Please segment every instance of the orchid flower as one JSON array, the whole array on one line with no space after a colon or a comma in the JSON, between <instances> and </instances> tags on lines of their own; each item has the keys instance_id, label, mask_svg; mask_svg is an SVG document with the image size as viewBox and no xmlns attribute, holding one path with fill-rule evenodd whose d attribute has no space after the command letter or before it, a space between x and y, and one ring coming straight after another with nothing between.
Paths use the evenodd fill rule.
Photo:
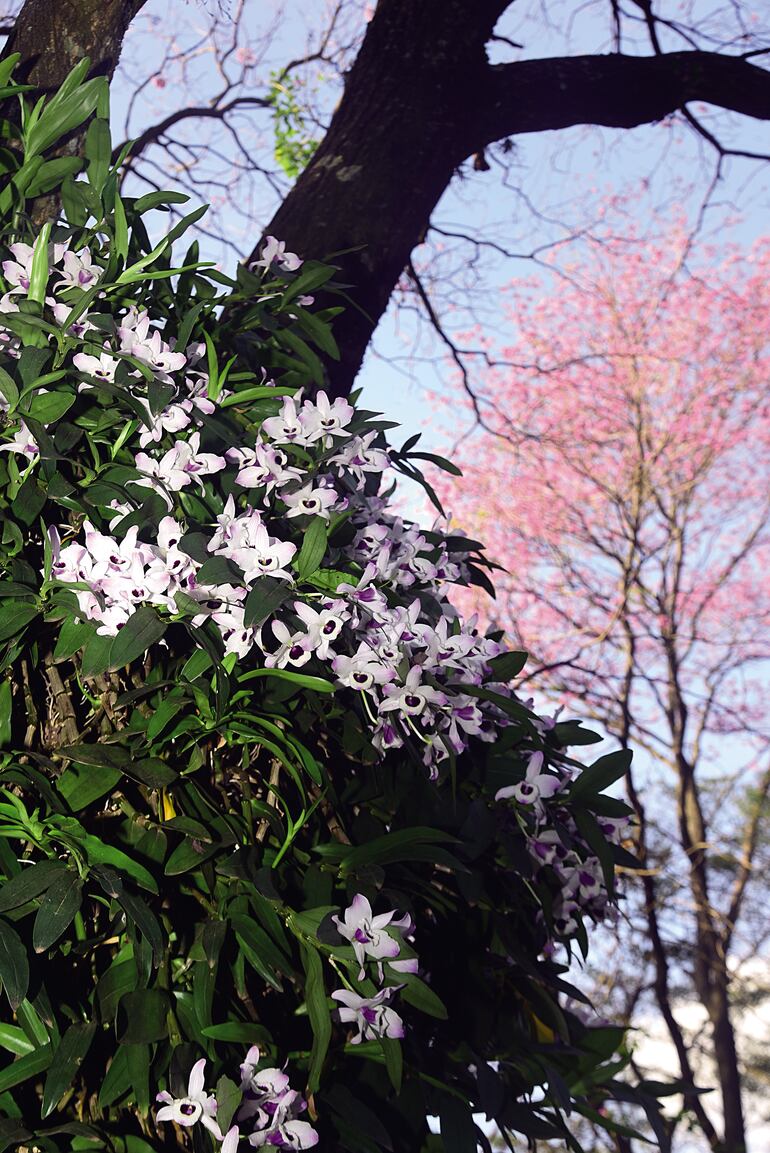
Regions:
<instances>
[{"instance_id":1,"label":"orchid flower","mask_svg":"<svg viewBox=\"0 0 770 1153\"><path fill-rule=\"evenodd\" d=\"M282 241L278 241L275 237L268 235L262 250L262 258L251 262L250 269L263 268L268 272L273 262L277 262L284 271L296 271L304 262L294 253L286 251L286 244Z\"/></svg>"},{"instance_id":2,"label":"orchid flower","mask_svg":"<svg viewBox=\"0 0 770 1153\"><path fill-rule=\"evenodd\" d=\"M331 993L331 997L343 1006L337 1012L340 1022L354 1024L359 1031L352 1041L353 1045L365 1040L371 1040L386 1037L399 1039L404 1037L403 1021L400 1016L391 1008L385 1004L396 991L396 987L387 987L371 998L365 998L348 990L337 990Z\"/></svg>"},{"instance_id":3,"label":"orchid flower","mask_svg":"<svg viewBox=\"0 0 770 1153\"><path fill-rule=\"evenodd\" d=\"M334 914L332 918L341 936L351 943L360 968L358 979L363 980L365 973L364 963L367 956L378 962L379 979L382 980L382 958L391 959L397 957L400 951L399 941L383 930L390 925L395 915L394 911L373 916L371 904L363 894L356 894L348 907L344 912L344 921Z\"/></svg>"},{"instance_id":4,"label":"orchid flower","mask_svg":"<svg viewBox=\"0 0 770 1153\"><path fill-rule=\"evenodd\" d=\"M164 1103L156 1115L156 1121L172 1121L183 1127L190 1127L199 1122L219 1140L223 1140L221 1131L214 1118L216 1113L217 1103L215 1097L206 1093L204 1087L204 1071L207 1059L203 1058L194 1064L189 1076L187 1094L184 1098L173 1098L166 1090L157 1094L156 1100Z\"/></svg>"},{"instance_id":5,"label":"orchid flower","mask_svg":"<svg viewBox=\"0 0 770 1153\"><path fill-rule=\"evenodd\" d=\"M506 799L511 797L521 804L528 805L535 805L538 810L542 809L541 801L554 795L563 785L563 780L554 775L541 772L545 755L539 751L530 753L525 779L519 783L501 788L495 795L496 800Z\"/></svg>"}]
</instances>

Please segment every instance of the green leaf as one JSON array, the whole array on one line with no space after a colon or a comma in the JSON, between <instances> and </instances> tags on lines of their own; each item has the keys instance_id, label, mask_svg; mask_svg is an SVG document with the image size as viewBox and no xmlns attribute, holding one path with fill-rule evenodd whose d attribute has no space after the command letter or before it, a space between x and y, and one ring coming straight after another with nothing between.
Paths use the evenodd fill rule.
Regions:
<instances>
[{"instance_id":1,"label":"green leaf","mask_svg":"<svg viewBox=\"0 0 770 1153\"><path fill-rule=\"evenodd\" d=\"M108 1023L114 1021L121 998L127 993L134 991L137 983L137 971L135 961L131 958L123 961L114 961L98 981L97 988L97 995L101 1020Z\"/></svg>"},{"instance_id":2,"label":"green leaf","mask_svg":"<svg viewBox=\"0 0 770 1153\"><path fill-rule=\"evenodd\" d=\"M158 887L155 880L145 867L115 846L106 844L96 837L90 834L81 834L78 838L85 851L89 864L96 864L112 866L120 872L128 874L143 888L154 894L158 894Z\"/></svg>"},{"instance_id":3,"label":"green leaf","mask_svg":"<svg viewBox=\"0 0 770 1153\"><path fill-rule=\"evenodd\" d=\"M426 983L414 974L406 973L398 973L398 979L402 987L400 995L404 1001L423 1012L439 1019L447 1019L448 1013L445 1004Z\"/></svg>"},{"instance_id":4,"label":"green leaf","mask_svg":"<svg viewBox=\"0 0 770 1153\"><path fill-rule=\"evenodd\" d=\"M12 74L21 59L21 53L14 52L0 62L0 85L5 87L11 80Z\"/></svg>"},{"instance_id":5,"label":"green leaf","mask_svg":"<svg viewBox=\"0 0 770 1153\"><path fill-rule=\"evenodd\" d=\"M328 282L334 276L336 269L330 266L313 262L306 262L298 276L286 290L282 300L282 307L285 308L301 295L307 295Z\"/></svg>"},{"instance_id":6,"label":"green leaf","mask_svg":"<svg viewBox=\"0 0 770 1153\"><path fill-rule=\"evenodd\" d=\"M17 932L7 922L3 921L0 924L0 979L11 1007L15 1012L25 997L29 983L29 969L26 949Z\"/></svg>"},{"instance_id":7,"label":"green leaf","mask_svg":"<svg viewBox=\"0 0 770 1153\"><path fill-rule=\"evenodd\" d=\"M308 1072L307 1093L315 1093L320 1085L321 1072L331 1038L332 1028L324 981L322 960L318 950L311 945L302 944L301 948L302 960L306 975L305 994L308 1015L313 1033L313 1039Z\"/></svg>"},{"instance_id":8,"label":"green leaf","mask_svg":"<svg viewBox=\"0 0 770 1153\"><path fill-rule=\"evenodd\" d=\"M298 323L317 346L334 360L340 360L340 354L338 346L333 336L330 325L302 308L298 307L292 311Z\"/></svg>"},{"instance_id":9,"label":"green leaf","mask_svg":"<svg viewBox=\"0 0 770 1153\"><path fill-rule=\"evenodd\" d=\"M19 398L19 391L17 386L5 369L0 368L0 392L5 398L9 405L11 411L16 408Z\"/></svg>"},{"instance_id":10,"label":"green leaf","mask_svg":"<svg viewBox=\"0 0 770 1153\"><path fill-rule=\"evenodd\" d=\"M379 1042L384 1055L386 1068L389 1078L396 1094L400 1094L403 1071L403 1055L400 1041L395 1039L382 1037Z\"/></svg>"},{"instance_id":11,"label":"green leaf","mask_svg":"<svg viewBox=\"0 0 770 1153\"><path fill-rule=\"evenodd\" d=\"M325 379L324 369L320 360L303 339L296 334L291 328L284 328L277 334L277 339L289 346L303 362L311 379L320 387L324 387Z\"/></svg>"},{"instance_id":12,"label":"green leaf","mask_svg":"<svg viewBox=\"0 0 770 1153\"><path fill-rule=\"evenodd\" d=\"M225 557L213 556L203 562L196 574L196 581L198 585L238 584L242 583L242 574L234 564Z\"/></svg>"},{"instance_id":13,"label":"green leaf","mask_svg":"<svg viewBox=\"0 0 770 1153\"><path fill-rule=\"evenodd\" d=\"M375 863L381 865L418 859L425 859L425 855L419 851L421 847L447 842L457 843L456 838L437 829L426 827L410 827L385 834L347 852L340 865L340 872L344 877L366 865Z\"/></svg>"},{"instance_id":14,"label":"green leaf","mask_svg":"<svg viewBox=\"0 0 770 1153\"><path fill-rule=\"evenodd\" d=\"M37 1047L33 1042L29 1040L21 1029L15 1026L4 1024L0 1024L0 1046L8 1051L13 1053L18 1056L23 1056L34 1051Z\"/></svg>"},{"instance_id":15,"label":"green leaf","mask_svg":"<svg viewBox=\"0 0 770 1153\"><path fill-rule=\"evenodd\" d=\"M160 989L139 989L122 996L118 1011L118 1039L121 1044L134 1044L155 1042L164 1039L167 1035L167 1017L169 1006L167 994Z\"/></svg>"},{"instance_id":16,"label":"green leaf","mask_svg":"<svg viewBox=\"0 0 770 1153\"><path fill-rule=\"evenodd\" d=\"M147 606L141 606L129 619L115 637L106 637L95 634L85 647L82 659L81 672L84 677L92 677L104 672L117 670L144 655L147 650L164 636L167 626L160 618L155 610Z\"/></svg>"},{"instance_id":17,"label":"green leaf","mask_svg":"<svg viewBox=\"0 0 770 1153\"><path fill-rule=\"evenodd\" d=\"M27 295L27 301L39 304L42 308L45 298L49 275L49 264L48 247L52 226L49 220L41 228L34 245Z\"/></svg>"},{"instance_id":18,"label":"green leaf","mask_svg":"<svg viewBox=\"0 0 770 1153\"><path fill-rule=\"evenodd\" d=\"M136 611L114 639L110 657L109 671L121 668L144 655L152 645L158 642L165 635L166 625L152 608L145 606Z\"/></svg>"},{"instance_id":19,"label":"green leaf","mask_svg":"<svg viewBox=\"0 0 770 1153\"><path fill-rule=\"evenodd\" d=\"M78 156L63 156L42 162L25 188L25 198L32 199L41 196L60 186L67 177L76 175L83 168L83 160Z\"/></svg>"},{"instance_id":20,"label":"green leaf","mask_svg":"<svg viewBox=\"0 0 770 1153\"><path fill-rule=\"evenodd\" d=\"M292 967L290 960L269 935L251 918L243 914L236 914L231 915L231 922L236 933L263 961L279 972L291 973Z\"/></svg>"},{"instance_id":21,"label":"green leaf","mask_svg":"<svg viewBox=\"0 0 770 1153\"><path fill-rule=\"evenodd\" d=\"M452 462L440 455L428 452L411 452L409 455L409 460L417 459L424 460L435 465L444 471L456 476L463 476L461 469Z\"/></svg>"},{"instance_id":22,"label":"green leaf","mask_svg":"<svg viewBox=\"0 0 770 1153\"><path fill-rule=\"evenodd\" d=\"M273 669L261 668L248 672L239 678L239 684L255 679L266 677L276 678L315 692L332 693L336 691L334 684L326 679L310 675L298 673L288 669Z\"/></svg>"},{"instance_id":23,"label":"green leaf","mask_svg":"<svg viewBox=\"0 0 770 1153\"><path fill-rule=\"evenodd\" d=\"M126 214L122 199L116 189L114 201L114 242L113 249L114 255L123 260L127 259L129 246L128 229Z\"/></svg>"},{"instance_id":24,"label":"green leaf","mask_svg":"<svg viewBox=\"0 0 770 1153\"><path fill-rule=\"evenodd\" d=\"M43 424L48 425L56 422L71 408L75 401L76 397L74 393L63 391L50 392L33 394L28 404L24 409L27 416Z\"/></svg>"},{"instance_id":25,"label":"green leaf","mask_svg":"<svg viewBox=\"0 0 770 1153\"><path fill-rule=\"evenodd\" d=\"M311 521L304 534L302 546L295 562L295 568L300 580L306 579L316 573L320 566L326 551L328 539L328 526L324 518L315 516Z\"/></svg>"},{"instance_id":26,"label":"green leaf","mask_svg":"<svg viewBox=\"0 0 770 1153\"><path fill-rule=\"evenodd\" d=\"M6 747L11 743L12 727L12 689L10 681L4 679L0 684L0 748Z\"/></svg>"},{"instance_id":27,"label":"green leaf","mask_svg":"<svg viewBox=\"0 0 770 1153\"><path fill-rule=\"evenodd\" d=\"M98 1102L101 1108L107 1108L124 1096L131 1088L131 1078L128 1066L128 1056L126 1048L121 1046L115 1054L99 1091Z\"/></svg>"},{"instance_id":28,"label":"green leaf","mask_svg":"<svg viewBox=\"0 0 770 1153\"><path fill-rule=\"evenodd\" d=\"M0 912L19 907L40 895L47 890L56 878L66 871L66 866L63 861L45 859L25 868L16 876L0 886Z\"/></svg>"},{"instance_id":29,"label":"green leaf","mask_svg":"<svg viewBox=\"0 0 770 1153\"><path fill-rule=\"evenodd\" d=\"M26 136L25 145L26 157L32 157L43 152L58 140L81 125L95 109L107 82L106 77L96 77L81 84L69 93L61 86L55 97L50 100L39 119ZM82 63L89 65L87 60Z\"/></svg>"},{"instance_id":30,"label":"green leaf","mask_svg":"<svg viewBox=\"0 0 770 1153\"><path fill-rule=\"evenodd\" d=\"M90 766L76 764L69 767L57 780L56 787L73 812L79 812L96 800L113 790L122 777L122 773L118 770L103 767L97 772Z\"/></svg>"},{"instance_id":31,"label":"green leaf","mask_svg":"<svg viewBox=\"0 0 770 1153\"><path fill-rule=\"evenodd\" d=\"M528 652L518 651L513 651L500 654L488 661L492 672L491 680L507 682L519 674L525 666L528 656Z\"/></svg>"},{"instance_id":32,"label":"green leaf","mask_svg":"<svg viewBox=\"0 0 770 1153\"><path fill-rule=\"evenodd\" d=\"M187 203L190 199L189 195L171 191L159 191L146 194L138 198L134 204L134 210L136 214L143 215L152 210L174 204Z\"/></svg>"},{"instance_id":33,"label":"green leaf","mask_svg":"<svg viewBox=\"0 0 770 1153\"><path fill-rule=\"evenodd\" d=\"M236 1022L226 1022L218 1025L213 1025L202 1028L201 1032L204 1037L224 1042L229 1042L250 1045L259 1043L269 1044L271 1040L269 1032L262 1026L254 1023Z\"/></svg>"},{"instance_id":34,"label":"green leaf","mask_svg":"<svg viewBox=\"0 0 770 1153\"><path fill-rule=\"evenodd\" d=\"M68 1028L54 1054L54 1060L45 1082L41 1115L44 1119L53 1112L58 1102L71 1084L92 1042L96 1029L96 1021L86 1023L82 1022L73 1024Z\"/></svg>"},{"instance_id":35,"label":"green leaf","mask_svg":"<svg viewBox=\"0 0 770 1153\"><path fill-rule=\"evenodd\" d=\"M392 1153L394 1147L392 1139L379 1118L372 1110L350 1092L345 1085L338 1082L329 1090L323 1092L323 1103L331 1106L340 1119L351 1126L355 1142L351 1144L346 1143L345 1148L357 1150L366 1148L371 1153L384 1149Z\"/></svg>"},{"instance_id":36,"label":"green leaf","mask_svg":"<svg viewBox=\"0 0 770 1153\"><path fill-rule=\"evenodd\" d=\"M292 593L292 587L287 581L269 577L262 577L255 582L244 603L244 626L256 628L263 624Z\"/></svg>"},{"instance_id":37,"label":"green leaf","mask_svg":"<svg viewBox=\"0 0 770 1153\"><path fill-rule=\"evenodd\" d=\"M107 121L97 116L90 124L85 137L84 154L88 162L88 180L97 193L101 196L110 169L112 149L110 131Z\"/></svg>"},{"instance_id":38,"label":"green leaf","mask_svg":"<svg viewBox=\"0 0 770 1153\"><path fill-rule=\"evenodd\" d=\"M26 525L30 525L37 520L38 516L46 502L46 492L34 476L30 474L22 485L12 503L12 510L16 519Z\"/></svg>"},{"instance_id":39,"label":"green leaf","mask_svg":"<svg viewBox=\"0 0 770 1153\"><path fill-rule=\"evenodd\" d=\"M25 998L18 1006L16 1010L17 1019L26 1036L38 1047L47 1044L51 1038L48 1028L31 1002Z\"/></svg>"},{"instance_id":40,"label":"green leaf","mask_svg":"<svg viewBox=\"0 0 770 1153\"><path fill-rule=\"evenodd\" d=\"M224 408L239 404L245 404L255 400L259 400L271 397L278 397L286 395L292 395L296 391L292 388L286 388L274 385L263 385L244 389L235 392L219 401L219 407Z\"/></svg>"},{"instance_id":41,"label":"green leaf","mask_svg":"<svg viewBox=\"0 0 770 1153\"><path fill-rule=\"evenodd\" d=\"M9 640L22 632L29 623L40 614L40 610L36 606L15 601L5 601L0 608L0 642Z\"/></svg>"},{"instance_id":42,"label":"green leaf","mask_svg":"<svg viewBox=\"0 0 770 1153\"><path fill-rule=\"evenodd\" d=\"M632 758L632 750L622 749L604 756L600 758L580 774L573 783L568 794L569 798L573 801L584 800L602 791L626 774L631 764Z\"/></svg>"},{"instance_id":43,"label":"green leaf","mask_svg":"<svg viewBox=\"0 0 770 1153\"><path fill-rule=\"evenodd\" d=\"M219 845L210 844L204 845L194 838L185 838L173 851L167 861L164 870L165 876L175 876L196 868L201 864L219 851Z\"/></svg>"},{"instance_id":44,"label":"green leaf","mask_svg":"<svg viewBox=\"0 0 770 1153\"><path fill-rule=\"evenodd\" d=\"M33 930L33 946L36 953L44 952L65 932L80 908L82 897L82 880L76 871L67 869L64 874L55 879L47 891L36 914Z\"/></svg>"},{"instance_id":45,"label":"green leaf","mask_svg":"<svg viewBox=\"0 0 770 1153\"><path fill-rule=\"evenodd\" d=\"M226 1076L221 1076L216 1084L217 1122L222 1132L226 1133L230 1126L234 1115L242 1100L242 1094L239 1086Z\"/></svg>"},{"instance_id":46,"label":"green leaf","mask_svg":"<svg viewBox=\"0 0 770 1153\"><path fill-rule=\"evenodd\" d=\"M320 569L306 579L316 587L328 592L336 592L338 588L341 584L350 584L354 586L357 584L359 577L351 573L339 570L327 569Z\"/></svg>"},{"instance_id":47,"label":"green leaf","mask_svg":"<svg viewBox=\"0 0 770 1153\"><path fill-rule=\"evenodd\" d=\"M459 1099L453 1095L442 1094L439 1099L439 1109L441 1136L445 1153L476 1153L478 1145L476 1129L470 1107L467 1102Z\"/></svg>"},{"instance_id":48,"label":"green leaf","mask_svg":"<svg viewBox=\"0 0 770 1153\"><path fill-rule=\"evenodd\" d=\"M54 661L58 662L67 659L82 648L87 641L95 635L94 625L89 622L69 618L63 622L54 650Z\"/></svg>"},{"instance_id":49,"label":"green leaf","mask_svg":"<svg viewBox=\"0 0 770 1153\"><path fill-rule=\"evenodd\" d=\"M583 728L580 721L557 722L552 730L553 734L561 747L578 746L600 743L603 739L600 734Z\"/></svg>"},{"instance_id":50,"label":"green leaf","mask_svg":"<svg viewBox=\"0 0 770 1153\"><path fill-rule=\"evenodd\" d=\"M48 1069L53 1059L53 1051L50 1044L46 1044L33 1052L19 1058L0 1072L0 1092L4 1092L16 1086L37 1076Z\"/></svg>"},{"instance_id":51,"label":"green leaf","mask_svg":"<svg viewBox=\"0 0 770 1153\"><path fill-rule=\"evenodd\" d=\"M614 863L613 848L604 836L598 823L592 814L586 810L576 809L573 814L578 830L586 843L596 856L601 864L604 880L610 899L614 899Z\"/></svg>"},{"instance_id":52,"label":"green leaf","mask_svg":"<svg viewBox=\"0 0 770 1153\"><path fill-rule=\"evenodd\" d=\"M164 948L164 938L158 921L143 899L122 890L117 898L131 922L140 932L151 948L154 968L159 967L163 958Z\"/></svg>"},{"instance_id":53,"label":"green leaf","mask_svg":"<svg viewBox=\"0 0 770 1153\"><path fill-rule=\"evenodd\" d=\"M149 1044L126 1044L128 1070L136 1106L140 1114L145 1117L149 1114L150 1103L150 1075L152 1051Z\"/></svg>"}]
</instances>

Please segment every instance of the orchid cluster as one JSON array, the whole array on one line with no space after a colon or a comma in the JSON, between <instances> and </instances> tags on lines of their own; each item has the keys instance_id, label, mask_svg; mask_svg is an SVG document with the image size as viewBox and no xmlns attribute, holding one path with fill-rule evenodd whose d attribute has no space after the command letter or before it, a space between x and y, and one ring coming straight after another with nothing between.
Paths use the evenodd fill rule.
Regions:
<instances>
[{"instance_id":1,"label":"orchid cluster","mask_svg":"<svg viewBox=\"0 0 770 1153\"><path fill-rule=\"evenodd\" d=\"M123 494L101 510L105 523L49 525L47 580L73 591L80 617L104 636L115 638L141 606L152 606L167 618L214 628L227 658L272 669L307 670L326 677L358 700L372 747L380 756L403 748L435 778L475 739L492 743L510 723L504 704L517 698L508 684L496 679L493 661L503 653L499 641L478 632L475 617L463 622L447 597L448 586L469 581L472 542L443 530L439 519L428 532L390 512L383 488L396 477L393 460L376 417L322 391L309 398L301 388L289 395L269 382L242 394L212 379L204 345L194 341L181 350L163 336L161 324L133 305L117 319L83 309L83 289L94 289L90 302L96 307L102 269L88 247L73 252L64 244L50 245L46 302L63 330L48 339L65 339L79 396L127 410L119 438ZM532 748L525 780L498 793L498 799L511 797L534 818L528 842L536 863L558 881L557 934L565 937L575 930L575 910L600 915L607 895L592 853L575 854L580 838L572 829L570 846L545 844L538 833L568 776L556 766L543 770L543 752ZM9 288L0 303L6 317L20 308L31 280L35 248L16 243L2 269ZM40 448L22 416L10 413L0 450L25 458L25 479L40 465ZM270 237L259 266L296 269L295 258ZM272 412L256 421L248 415L248 403L255 391ZM19 355L19 337L3 332L7 355ZM253 606L269 588L269 611L259 613ZM537 742L550 727L547 720L535 722L533 736ZM47 437L55 436L57 421L40 421ZM77 323L68 323L69 310L77 303Z\"/></svg>"},{"instance_id":2,"label":"orchid cluster","mask_svg":"<svg viewBox=\"0 0 770 1153\"><path fill-rule=\"evenodd\" d=\"M282 1149L308 1149L318 1144L318 1134L309 1122L297 1119L307 1109L307 1103L298 1092L290 1088L288 1075L280 1068L260 1067L260 1049L252 1045L240 1067L240 1087L242 1102L233 1115L234 1122L224 1135L217 1119L220 1105L215 1095L205 1090L205 1058L197 1061L190 1072L186 1095L176 1099L167 1091L158 1092L156 1100L162 1104L156 1115L156 1121L176 1123L184 1128L190 1128L199 1123L221 1143L221 1153L234 1153L243 1139L253 1148L270 1147Z\"/></svg>"},{"instance_id":3,"label":"orchid cluster","mask_svg":"<svg viewBox=\"0 0 770 1153\"><path fill-rule=\"evenodd\" d=\"M588 851L570 810L559 805L559 794L572 778L572 772L557 762L552 763L549 771L544 771L544 753L539 750L529 753L524 780L497 790L495 799L499 801L513 799L518 807L529 811L534 821L533 827L525 831L527 849L538 873L547 870L558 882L558 890L552 913L555 938L568 938L577 931L580 918L587 915L597 921L604 920L610 906L600 859ZM609 843L619 845L629 838L632 828L629 818L602 817L599 821L599 830ZM545 718L545 725L553 725L555 718ZM545 803L550 800L554 801L550 808ZM581 846L582 853L576 852L576 846Z\"/></svg>"},{"instance_id":4,"label":"orchid cluster","mask_svg":"<svg viewBox=\"0 0 770 1153\"><path fill-rule=\"evenodd\" d=\"M367 960L374 963L377 983L382 985L384 977L384 960L392 973L418 973L417 957L399 957L403 950L403 938L412 935L414 927L411 917L406 914L397 919L395 910L374 916L369 900L362 894L356 894L340 920L335 914L332 918L340 935L351 944L359 968L358 979L365 979ZM382 1038L401 1038L405 1035L402 1018L389 1004L400 986L384 986L373 996L365 998L351 989L337 989L330 996L342 1006L336 1012L341 1023L351 1024L357 1031L351 1043Z\"/></svg>"},{"instance_id":5,"label":"orchid cluster","mask_svg":"<svg viewBox=\"0 0 770 1153\"><path fill-rule=\"evenodd\" d=\"M628 753L610 754L583 768L566 750L599 739L575 721L542 716L514 690L525 656L456 611L451 594L475 583L492 590L482 546L450 528L424 467L454 468L410 439L398 450L388 443L389 421L334 393L334 320L346 291L332 267L301 258L269 236L252 265L229 275L200 262L195 241L180 262L173 248L204 210L175 218L181 197L159 191L123 199L105 113L107 84L82 61L55 95L26 106L0 164L11 172L0 209L7 246L0 253L0 842L0 1049L13 1055L4 1068L0 1128L7 1143L62 1151L71 1142L144 1149L155 1121L165 1141L200 1150L423 1147L433 1111L466 1153L477 1146L474 1115L486 1109L511 1144L544 1133L569 1139L568 1107L599 1109L594 1087L614 1084L616 1034L596 1037L560 1002L563 969L553 951L586 950L586 921L611 911L613 861L624 862L625 806L603 791L626 770ZM428 529L400 516L390 498L402 474L421 484L441 515ZM29 235L30 201L62 176L62 217ZM60 135L89 120L84 158L55 155ZM563 1043L528 1046L536 1021L557 1022ZM144 216L169 214L170 230L153 241Z\"/></svg>"}]
</instances>

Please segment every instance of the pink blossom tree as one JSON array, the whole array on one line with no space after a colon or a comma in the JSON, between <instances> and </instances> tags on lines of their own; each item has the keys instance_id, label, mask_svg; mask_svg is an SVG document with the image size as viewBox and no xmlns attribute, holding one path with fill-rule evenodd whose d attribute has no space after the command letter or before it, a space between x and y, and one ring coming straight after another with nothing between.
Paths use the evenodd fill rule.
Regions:
<instances>
[{"instance_id":1,"label":"pink blossom tree","mask_svg":"<svg viewBox=\"0 0 770 1153\"><path fill-rule=\"evenodd\" d=\"M637 913L644 931L639 968L623 982L629 1008L653 994L676 1051L684 1082L694 1079L687 1035L675 1016L673 985L704 1006L721 1095L720 1113L694 1094L685 1095L686 1106L711 1150L745 1149L743 1064L736 1050L732 990L740 959L762 949L768 930L749 896L765 850L770 736L766 705L770 651L770 342L770 244L761 244L748 255L713 248L695 253L684 227L673 227L657 242L609 236L586 242L579 264L561 265L556 292L518 285L510 345L498 351L473 334L490 367L479 396L487 427L465 440L459 454L464 478L441 480L438 491L464 530L486 542L491 556L507 569L496 581L497 600L471 592L469 603L531 653L533 689L569 698L577 714L600 720L612 737L641 751L625 785L638 817L638 851L643 861Z\"/></svg>"}]
</instances>

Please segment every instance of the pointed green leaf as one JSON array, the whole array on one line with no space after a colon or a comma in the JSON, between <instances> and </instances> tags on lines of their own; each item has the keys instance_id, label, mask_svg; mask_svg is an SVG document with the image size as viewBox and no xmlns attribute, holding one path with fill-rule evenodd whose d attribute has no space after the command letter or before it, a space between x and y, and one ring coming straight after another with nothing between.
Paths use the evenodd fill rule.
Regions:
<instances>
[{"instance_id":1,"label":"pointed green leaf","mask_svg":"<svg viewBox=\"0 0 770 1153\"><path fill-rule=\"evenodd\" d=\"M42 1106L42 1118L48 1117L54 1110L56 1105L73 1081L81 1064L89 1049L96 1030L96 1021L75 1023L68 1028L54 1054L54 1059L45 1083Z\"/></svg>"},{"instance_id":2,"label":"pointed green leaf","mask_svg":"<svg viewBox=\"0 0 770 1153\"><path fill-rule=\"evenodd\" d=\"M66 869L64 862L59 860L42 860L25 868L16 876L3 884L0 888L0 912L19 907L46 891L50 886Z\"/></svg>"},{"instance_id":3,"label":"pointed green leaf","mask_svg":"<svg viewBox=\"0 0 770 1153\"><path fill-rule=\"evenodd\" d=\"M33 930L33 945L35 952L43 952L48 948L65 932L80 908L82 897L82 880L76 871L67 869L64 874L57 878L48 889L36 915Z\"/></svg>"},{"instance_id":4,"label":"pointed green leaf","mask_svg":"<svg viewBox=\"0 0 770 1153\"><path fill-rule=\"evenodd\" d=\"M307 1093L315 1093L319 1087L321 1072L331 1038L332 1027L325 988L321 956L315 947L303 944L301 948L303 965L306 974L305 995L308 1015L313 1032L313 1037L308 1074Z\"/></svg>"},{"instance_id":5,"label":"pointed green leaf","mask_svg":"<svg viewBox=\"0 0 770 1153\"><path fill-rule=\"evenodd\" d=\"M0 978L12 1009L16 1010L25 997L29 982L29 969L26 949L17 932L6 921L0 921Z\"/></svg>"}]
</instances>

